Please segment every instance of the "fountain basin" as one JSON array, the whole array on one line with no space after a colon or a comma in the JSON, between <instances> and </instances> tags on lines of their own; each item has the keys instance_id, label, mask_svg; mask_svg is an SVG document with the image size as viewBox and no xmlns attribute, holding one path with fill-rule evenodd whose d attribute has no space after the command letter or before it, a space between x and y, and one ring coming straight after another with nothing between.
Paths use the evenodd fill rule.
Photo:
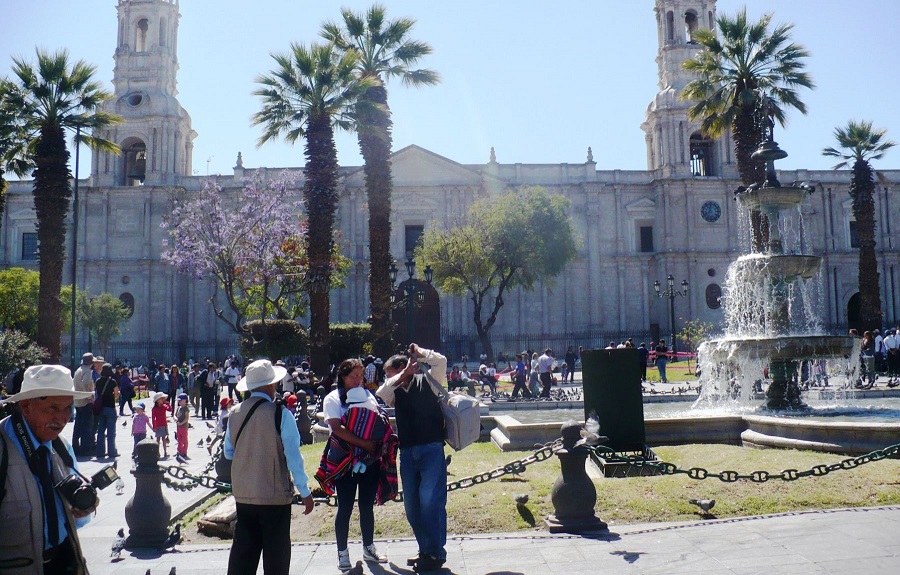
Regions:
<instances>
[{"instance_id":1,"label":"fountain basin","mask_svg":"<svg viewBox=\"0 0 900 575\"><path fill-rule=\"evenodd\" d=\"M821 266L821 257L806 255L754 255L741 257L731 265L743 276L750 275L757 275L774 279L778 278L787 281L792 281L800 278L809 279L817 275Z\"/></svg>"},{"instance_id":2,"label":"fountain basin","mask_svg":"<svg viewBox=\"0 0 900 575\"><path fill-rule=\"evenodd\" d=\"M810 192L808 188L786 187L762 187L745 191L736 195L737 200L743 207L754 210L782 210L794 208L801 203Z\"/></svg>"},{"instance_id":3,"label":"fountain basin","mask_svg":"<svg viewBox=\"0 0 900 575\"><path fill-rule=\"evenodd\" d=\"M716 362L738 361L746 359L763 359L787 361L794 360L809 360L823 358L848 357L856 351L860 343L852 337L846 336L818 335L802 335L796 336L761 337L757 338L728 338L703 342L701 354Z\"/></svg>"}]
</instances>

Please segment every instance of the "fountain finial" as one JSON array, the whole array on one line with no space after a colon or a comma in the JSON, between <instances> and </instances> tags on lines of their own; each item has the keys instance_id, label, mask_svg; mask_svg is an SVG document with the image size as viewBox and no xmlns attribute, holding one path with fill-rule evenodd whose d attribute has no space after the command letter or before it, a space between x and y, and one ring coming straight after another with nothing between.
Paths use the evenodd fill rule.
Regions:
<instances>
[{"instance_id":1,"label":"fountain finial","mask_svg":"<svg viewBox=\"0 0 900 575\"><path fill-rule=\"evenodd\" d=\"M774 101L768 96L764 94L761 98L759 108L763 115L765 127L766 141L750 156L754 159L761 160L766 162L766 174L765 187L776 188L781 187L774 166L774 161L788 157L788 153L780 149L774 139L774 122L775 106Z\"/></svg>"}]
</instances>

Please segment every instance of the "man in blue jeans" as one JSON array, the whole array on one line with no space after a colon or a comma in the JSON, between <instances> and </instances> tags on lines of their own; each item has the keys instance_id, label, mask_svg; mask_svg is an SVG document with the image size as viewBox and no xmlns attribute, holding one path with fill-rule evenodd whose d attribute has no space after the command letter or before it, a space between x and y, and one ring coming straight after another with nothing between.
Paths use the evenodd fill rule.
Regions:
<instances>
[{"instance_id":1,"label":"man in blue jeans","mask_svg":"<svg viewBox=\"0 0 900 575\"><path fill-rule=\"evenodd\" d=\"M445 386L447 358L437 352L422 348L413 343L408 347L408 356L394 355L384 365L386 380L375 393L389 406L394 407L400 450L400 476L402 481L405 510L419 547L417 555L406 562L417 572L439 570L446 561L447 499L447 471L443 448L445 435L442 412L437 394L421 370L428 372L438 386Z\"/></svg>"}]
</instances>

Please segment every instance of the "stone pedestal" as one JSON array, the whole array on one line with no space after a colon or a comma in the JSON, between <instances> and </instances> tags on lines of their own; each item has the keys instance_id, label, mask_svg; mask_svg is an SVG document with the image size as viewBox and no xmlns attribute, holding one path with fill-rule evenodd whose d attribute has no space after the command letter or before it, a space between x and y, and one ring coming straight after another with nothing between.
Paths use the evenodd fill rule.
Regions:
<instances>
[{"instance_id":1,"label":"stone pedestal","mask_svg":"<svg viewBox=\"0 0 900 575\"><path fill-rule=\"evenodd\" d=\"M145 547L156 548L162 545L168 535L171 518L171 505L161 491L164 472L158 467L159 455L158 443L151 439L146 439L138 443L135 449L138 463L137 468L131 471L135 478L136 487L134 496L128 502L125 509L125 519L130 531L126 541L126 549Z\"/></svg>"},{"instance_id":2,"label":"stone pedestal","mask_svg":"<svg viewBox=\"0 0 900 575\"><path fill-rule=\"evenodd\" d=\"M594 515L594 507L596 503L596 490L592 481L586 472L585 465L588 454L586 449L574 446L580 438L581 424L571 420L562 425L562 434L564 448L557 452L561 467L561 474L554 483L550 497L554 507L554 513L545 519L545 526L550 532L581 533L601 531L607 529L607 524Z\"/></svg>"}]
</instances>

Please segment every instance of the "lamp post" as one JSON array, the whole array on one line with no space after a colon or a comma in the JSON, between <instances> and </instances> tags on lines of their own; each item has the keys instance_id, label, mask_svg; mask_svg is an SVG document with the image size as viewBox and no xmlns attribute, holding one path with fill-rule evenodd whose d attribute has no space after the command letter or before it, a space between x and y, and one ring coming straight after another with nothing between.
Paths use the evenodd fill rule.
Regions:
<instances>
[{"instance_id":1,"label":"lamp post","mask_svg":"<svg viewBox=\"0 0 900 575\"><path fill-rule=\"evenodd\" d=\"M675 289L675 281L673 275L669 274L666 279L668 288L664 291L661 291L661 285L658 280L654 282L654 286L657 297L661 298L665 297L669 299L670 322L671 338L671 352L677 360L675 333L676 333L675 324L674 301L677 296L686 297L688 292L688 283L686 279L681 282L681 290Z\"/></svg>"},{"instance_id":2,"label":"lamp post","mask_svg":"<svg viewBox=\"0 0 900 575\"><path fill-rule=\"evenodd\" d=\"M76 335L76 272L78 216L79 167L80 133L80 125L76 125L76 130L75 145L76 149L75 158L75 171L72 212L73 216L72 235L72 247L71 270L72 281L70 335L70 347L71 365L73 370L77 367L76 360L75 335Z\"/></svg>"},{"instance_id":3,"label":"lamp post","mask_svg":"<svg viewBox=\"0 0 900 575\"><path fill-rule=\"evenodd\" d=\"M416 280L415 274L416 270L416 266L414 258L410 257L406 260L405 265L408 275L408 280L403 287L406 309L406 314L407 328L406 333L409 344L415 342L415 309L422 306L425 300L425 290ZM399 270L393 261L389 270L389 277L391 284L391 289L392 295L395 290L395 286ZM426 283L430 285L433 279L433 269L427 265L424 271Z\"/></svg>"}]
</instances>

